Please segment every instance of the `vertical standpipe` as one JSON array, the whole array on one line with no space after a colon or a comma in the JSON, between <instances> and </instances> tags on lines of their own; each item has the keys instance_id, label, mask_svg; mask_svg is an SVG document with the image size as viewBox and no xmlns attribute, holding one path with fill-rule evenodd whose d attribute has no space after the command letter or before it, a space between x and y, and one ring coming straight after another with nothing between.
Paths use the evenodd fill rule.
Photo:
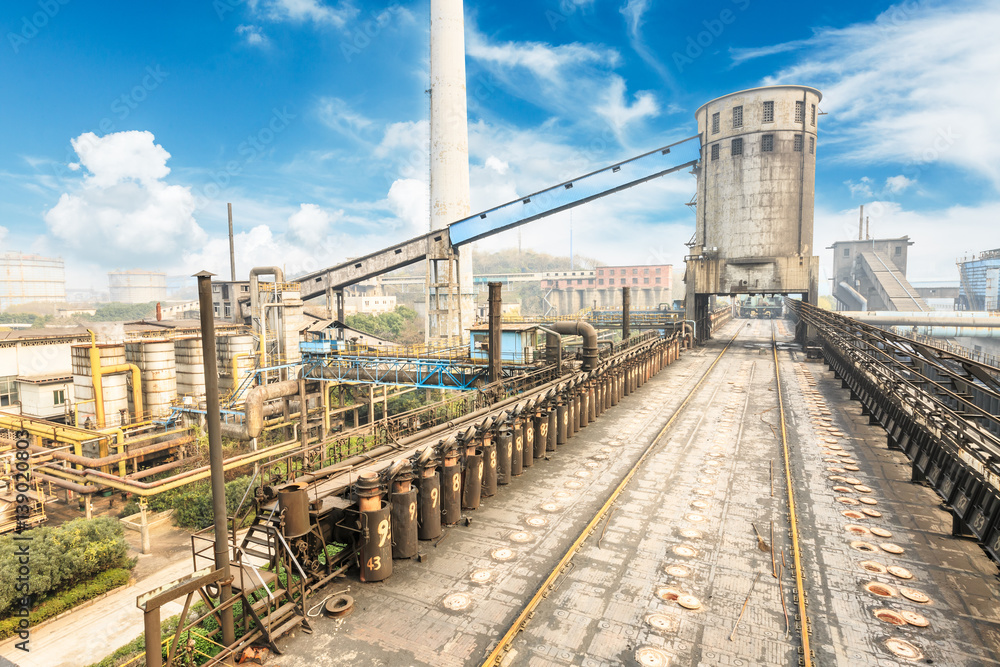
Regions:
<instances>
[{"instance_id":1,"label":"vertical standpipe","mask_svg":"<svg viewBox=\"0 0 1000 667\"><path fill-rule=\"evenodd\" d=\"M362 582L375 582L384 580L392 575L392 551L391 518L389 504L383 500L377 473L367 472L361 474L356 484L361 522L361 550L360 554L361 570L360 577Z\"/></svg>"},{"instance_id":2,"label":"vertical standpipe","mask_svg":"<svg viewBox=\"0 0 1000 667\"><path fill-rule=\"evenodd\" d=\"M221 420L219 404L218 377L211 280L212 274L203 270L197 274L202 342L205 370L206 402L206 418L208 430L211 479L212 503L214 518L214 548L215 568L222 571L222 579L219 585L220 592L219 603L223 606L232 596L228 539L228 528L221 432ZM225 607L221 613L222 644L229 647L236 641L232 605Z\"/></svg>"},{"instance_id":3,"label":"vertical standpipe","mask_svg":"<svg viewBox=\"0 0 1000 667\"><path fill-rule=\"evenodd\" d=\"M501 322L502 300L501 292L502 282L491 282L487 284L489 290L488 305L489 309L488 316L488 382L491 384L501 379L502 343L502 326Z\"/></svg>"}]
</instances>

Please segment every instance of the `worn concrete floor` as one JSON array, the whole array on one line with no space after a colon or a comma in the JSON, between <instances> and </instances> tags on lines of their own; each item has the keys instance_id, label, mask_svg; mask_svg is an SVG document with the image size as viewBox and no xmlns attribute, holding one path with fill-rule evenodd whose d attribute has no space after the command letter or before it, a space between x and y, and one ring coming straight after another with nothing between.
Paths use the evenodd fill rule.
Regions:
<instances>
[{"instance_id":1,"label":"worn concrete floor","mask_svg":"<svg viewBox=\"0 0 1000 667\"><path fill-rule=\"evenodd\" d=\"M273 662L284 667L315 665L479 665L546 576L738 328L740 336L615 504L614 511L586 541L571 566L543 601L505 659L508 665L797 665L801 645L772 357L770 350L771 322L734 321L718 334L713 344L686 354L552 455L531 468L472 513L472 526L453 527L439 546L422 542L424 561L395 561L393 577L379 584L351 584L357 607L348 618L315 618L313 635L299 631L279 643L286 654ZM825 367L790 348L779 351L813 658L816 665L995 665L1000 657L997 569L974 543L950 537L950 521L932 490L910 483L906 456L886 449L884 431L869 424ZM759 550L752 523L785 564L780 581L772 575L772 552ZM886 566L904 567L909 580L882 571ZM874 612L900 623L903 616L925 627L881 621ZM777 322L778 341L790 341L789 330ZM893 654L892 648L921 655L915 661ZM745 600L746 610L735 633L733 629ZM781 593L790 618L787 633Z\"/></svg>"}]
</instances>

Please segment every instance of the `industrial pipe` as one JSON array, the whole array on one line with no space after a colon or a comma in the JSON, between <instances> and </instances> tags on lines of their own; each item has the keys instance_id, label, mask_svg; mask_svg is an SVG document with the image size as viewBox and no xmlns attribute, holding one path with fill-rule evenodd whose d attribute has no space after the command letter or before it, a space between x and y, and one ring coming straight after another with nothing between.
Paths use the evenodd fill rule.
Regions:
<instances>
[{"instance_id":1,"label":"industrial pipe","mask_svg":"<svg viewBox=\"0 0 1000 667\"><path fill-rule=\"evenodd\" d=\"M938 338L955 338L959 337L978 338L1000 338L1000 328L978 327L947 327L936 326L932 327L901 327L899 328L923 335Z\"/></svg>"},{"instance_id":2,"label":"industrial pipe","mask_svg":"<svg viewBox=\"0 0 1000 667\"><path fill-rule=\"evenodd\" d=\"M259 283L258 276L263 275L273 275L277 283L284 282L284 274L282 268L275 266L267 267L255 267L250 272L250 277L251 319L255 318L259 318L261 327L260 336L261 343L260 348L260 358L261 366L266 365L266 345L262 344L266 337L266 319L264 313L261 311L259 301Z\"/></svg>"},{"instance_id":3,"label":"industrial pipe","mask_svg":"<svg viewBox=\"0 0 1000 667\"><path fill-rule=\"evenodd\" d=\"M247 392L244 408L244 424L221 423L222 434L231 438L245 441L259 437L264 427L264 402L280 398L286 398L297 395L299 391L298 380L288 380L280 382L257 386Z\"/></svg>"},{"instance_id":4,"label":"industrial pipe","mask_svg":"<svg viewBox=\"0 0 1000 667\"><path fill-rule=\"evenodd\" d=\"M144 456L174 447L178 447L194 441L194 436L187 436L159 443L145 447L98 458L94 458L76 455L56 449L51 449L43 446L29 445L29 451L34 453L51 455L53 458L86 467L103 467L127 460Z\"/></svg>"},{"instance_id":5,"label":"industrial pipe","mask_svg":"<svg viewBox=\"0 0 1000 667\"><path fill-rule=\"evenodd\" d=\"M552 330L560 334L569 335L579 335L584 338L583 353L583 362L581 368L584 372L593 370L597 365L599 357L598 353L597 332L595 328L589 323L582 321L575 321L571 322L558 322L548 325Z\"/></svg>"},{"instance_id":6,"label":"industrial pipe","mask_svg":"<svg viewBox=\"0 0 1000 667\"><path fill-rule=\"evenodd\" d=\"M31 476L35 479L48 482L54 485L77 493L86 495L95 493L99 491L99 487L90 485L83 485L56 477L37 472L33 472Z\"/></svg>"},{"instance_id":7,"label":"industrial pipe","mask_svg":"<svg viewBox=\"0 0 1000 667\"><path fill-rule=\"evenodd\" d=\"M870 324L885 326L908 326L976 328L995 328L1000 327L1000 316L993 312L975 311L960 311L910 312L888 311L838 311L836 314Z\"/></svg>"},{"instance_id":8,"label":"industrial pipe","mask_svg":"<svg viewBox=\"0 0 1000 667\"><path fill-rule=\"evenodd\" d=\"M143 407L141 371L137 365L128 363L102 367L100 356L100 350L96 343L96 335L93 331L88 329L91 336L91 347L89 353L95 400L95 414L98 428L106 427L106 416L104 411L103 390L103 376L131 370L133 382L133 407L135 414L135 421L142 421Z\"/></svg>"}]
</instances>

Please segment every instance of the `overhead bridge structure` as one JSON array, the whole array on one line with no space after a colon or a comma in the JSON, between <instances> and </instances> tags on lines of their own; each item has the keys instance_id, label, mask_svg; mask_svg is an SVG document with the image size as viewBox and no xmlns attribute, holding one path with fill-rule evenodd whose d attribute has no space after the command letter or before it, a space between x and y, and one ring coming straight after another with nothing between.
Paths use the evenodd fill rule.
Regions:
<instances>
[{"instance_id":1,"label":"overhead bridge structure","mask_svg":"<svg viewBox=\"0 0 1000 667\"><path fill-rule=\"evenodd\" d=\"M326 296L332 305L336 295L351 285L388 273L426 259L445 255L465 245L621 191L660 177L692 167L698 162L700 146L696 135L523 197L454 222L445 229L433 231L361 257L306 274L296 279L301 285L301 298L305 301Z\"/></svg>"}]
</instances>

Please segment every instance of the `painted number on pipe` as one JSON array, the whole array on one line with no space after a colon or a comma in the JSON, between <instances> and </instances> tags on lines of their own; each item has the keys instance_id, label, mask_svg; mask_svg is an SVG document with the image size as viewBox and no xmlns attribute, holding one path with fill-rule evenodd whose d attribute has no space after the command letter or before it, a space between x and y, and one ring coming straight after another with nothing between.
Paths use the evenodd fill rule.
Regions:
<instances>
[{"instance_id":1,"label":"painted number on pipe","mask_svg":"<svg viewBox=\"0 0 1000 667\"><path fill-rule=\"evenodd\" d=\"M496 450L492 450L490 453L490 467L492 468L496 468L497 466L497 455Z\"/></svg>"},{"instance_id":2,"label":"painted number on pipe","mask_svg":"<svg viewBox=\"0 0 1000 667\"><path fill-rule=\"evenodd\" d=\"M389 521L385 519L379 522L377 529L377 532L379 536L379 548L383 547L388 537L389 533Z\"/></svg>"},{"instance_id":3,"label":"painted number on pipe","mask_svg":"<svg viewBox=\"0 0 1000 667\"><path fill-rule=\"evenodd\" d=\"M416 510L417 506L415 502L411 502L409 505L409 517L412 522L416 516Z\"/></svg>"},{"instance_id":4,"label":"painted number on pipe","mask_svg":"<svg viewBox=\"0 0 1000 667\"><path fill-rule=\"evenodd\" d=\"M515 441L515 449L517 452L521 452L523 447L522 437L518 437Z\"/></svg>"},{"instance_id":5,"label":"painted number on pipe","mask_svg":"<svg viewBox=\"0 0 1000 667\"><path fill-rule=\"evenodd\" d=\"M540 425L540 433L542 438L543 438L547 437L548 427L548 423L544 423Z\"/></svg>"},{"instance_id":6,"label":"painted number on pipe","mask_svg":"<svg viewBox=\"0 0 1000 667\"><path fill-rule=\"evenodd\" d=\"M432 508L436 508L438 504L439 490L436 488L431 489Z\"/></svg>"},{"instance_id":7,"label":"painted number on pipe","mask_svg":"<svg viewBox=\"0 0 1000 667\"><path fill-rule=\"evenodd\" d=\"M379 556L375 556L368 559L367 563L367 567L369 571L376 571L381 569L381 560Z\"/></svg>"},{"instance_id":8,"label":"painted number on pipe","mask_svg":"<svg viewBox=\"0 0 1000 667\"><path fill-rule=\"evenodd\" d=\"M454 492L459 492L461 483L460 476L456 473L453 477L452 487Z\"/></svg>"}]
</instances>

